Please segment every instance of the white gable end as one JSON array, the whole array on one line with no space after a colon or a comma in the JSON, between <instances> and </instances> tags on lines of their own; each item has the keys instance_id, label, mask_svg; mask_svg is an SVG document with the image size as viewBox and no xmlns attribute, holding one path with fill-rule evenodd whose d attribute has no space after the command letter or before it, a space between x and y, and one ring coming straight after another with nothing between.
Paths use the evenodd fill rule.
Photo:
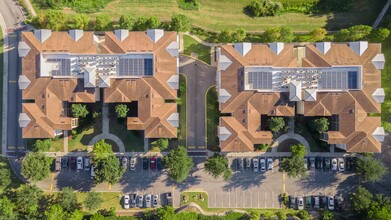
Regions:
<instances>
[{"instance_id":1,"label":"white gable end","mask_svg":"<svg viewBox=\"0 0 391 220\"><path fill-rule=\"evenodd\" d=\"M372 63L376 68L376 69L381 70L385 69L384 68L385 63L385 59L384 54L378 54L373 58Z\"/></svg>"}]
</instances>

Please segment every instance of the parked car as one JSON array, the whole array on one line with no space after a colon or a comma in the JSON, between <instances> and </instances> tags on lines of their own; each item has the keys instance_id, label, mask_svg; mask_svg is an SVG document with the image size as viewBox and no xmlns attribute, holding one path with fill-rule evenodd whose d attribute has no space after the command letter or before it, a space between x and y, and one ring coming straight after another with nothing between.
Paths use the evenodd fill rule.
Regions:
<instances>
[{"instance_id":1,"label":"parked car","mask_svg":"<svg viewBox=\"0 0 391 220\"><path fill-rule=\"evenodd\" d=\"M338 196L335 196L334 201L335 199L335 208L338 212L339 211L343 209L343 201L342 197Z\"/></svg>"},{"instance_id":2,"label":"parked car","mask_svg":"<svg viewBox=\"0 0 391 220\"><path fill-rule=\"evenodd\" d=\"M135 170L137 158L135 157L131 157L130 162L130 170L133 171Z\"/></svg>"},{"instance_id":3,"label":"parked car","mask_svg":"<svg viewBox=\"0 0 391 220\"><path fill-rule=\"evenodd\" d=\"M147 194L145 197L145 206L146 208L150 208L151 206L151 200L152 198L150 194Z\"/></svg>"},{"instance_id":4,"label":"parked car","mask_svg":"<svg viewBox=\"0 0 391 220\"><path fill-rule=\"evenodd\" d=\"M245 170L244 169L244 158L239 158L237 159L238 163L238 169L241 171Z\"/></svg>"},{"instance_id":5,"label":"parked car","mask_svg":"<svg viewBox=\"0 0 391 220\"><path fill-rule=\"evenodd\" d=\"M326 196L322 196L321 199L320 208L325 209L326 209L328 205L327 202L327 197Z\"/></svg>"},{"instance_id":6,"label":"parked car","mask_svg":"<svg viewBox=\"0 0 391 220\"><path fill-rule=\"evenodd\" d=\"M261 158L260 161L260 170L263 172L267 171L266 170L266 162L264 158Z\"/></svg>"},{"instance_id":7,"label":"parked car","mask_svg":"<svg viewBox=\"0 0 391 220\"><path fill-rule=\"evenodd\" d=\"M323 168L323 164L322 157L316 157L315 159L316 169L322 169Z\"/></svg>"},{"instance_id":8,"label":"parked car","mask_svg":"<svg viewBox=\"0 0 391 220\"><path fill-rule=\"evenodd\" d=\"M159 196L155 194L156 195L153 195L152 201L152 205L154 208L158 207L158 204Z\"/></svg>"},{"instance_id":9,"label":"parked car","mask_svg":"<svg viewBox=\"0 0 391 220\"><path fill-rule=\"evenodd\" d=\"M337 163L337 159L335 158L334 157L331 161L331 170L333 171L337 171L337 167L338 167Z\"/></svg>"},{"instance_id":10,"label":"parked car","mask_svg":"<svg viewBox=\"0 0 391 220\"><path fill-rule=\"evenodd\" d=\"M310 157L309 160L310 164L310 168L311 170L315 170L315 158L314 157Z\"/></svg>"},{"instance_id":11,"label":"parked car","mask_svg":"<svg viewBox=\"0 0 391 220\"><path fill-rule=\"evenodd\" d=\"M69 160L70 168L74 170L77 168L76 163L76 157L70 157L70 162Z\"/></svg>"},{"instance_id":12,"label":"parked car","mask_svg":"<svg viewBox=\"0 0 391 220\"><path fill-rule=\"evenodd\" d=\"M90 169L90 160L88 156L84 157L84 169L85 171L89 171Z\"/></svg>"},{"instance_id":13,"label":"parked car","mask_svg":"<svg viewBox=\"0 0 391 220\"><path fill-rule=\"evenodd\" d=\"M246 158L246 170L250 170L251 166L251 159L250 158Z\"/></svg>"},{"instance_id":14,"label":"parked car","mask_svg":"<svg viewBox=\"0 0 391 220\"><path fill-rule=\"evenodd\" d=\"M159 170L163 170L164 166L163 165L163 161L161 157L157 157L156 161L157 169L157 170L161 171Z\"/></svg>"},{"instance_id":15,"label":"parked car","mask_svg":"<svg viewBox=\"0 0 391 220\"><path fill-rule=\"evenodd\" d=\"M347 157L345 158L346 164L346 171L351 171L352 169L352 164L351 160L352 162L351 157Z\"/></svg>"},{"instance_id":16,"label":"parked car","mask_svg":"<svg viewBox=\"0 0 391 220\"><path fill-rule=\"evenodd\" d=\"M273 159L271 158L267 158L267 162L268 170L272 170L273 168Z\"/></svg>"},{"instance_id":17,"label":"parked car","mask_svg":"<svg viewBox=\"0 0 391 220\"><path fill-rule=\"evenodd\" d=\"M123 208L125 209L129 209L130 207L130 200L129 195L125 195L123 198Z\"/></svg>"},{"instance_id":18,"label":"parked car","mask_svg":"<svg viewBox=\"0 0 391 220\"><path fill-rule=\"evenodd\" d=\"M55 170L56 172L60 172L62 167L61 161L61 157L57 157L55 161Z\"/></svg>"},{"instance_id":19,"label":"parked car","mask_svg":"<svg viewBox=\"0 0 391 220\"><path fill-rule=\"evenodd\" d=\"M320 208L320 197L318 196L314 196L314 209L317 210Z\"/></svg>"},{"instance_id":20,"label":"parked car","mask_svg":"<svg viewBox=\"0 0 391 220\"><path fill-rule=\"evenodd\" d=\"M343 158L338 158L338 168L340 172L346 171L345 170L345 163Z\"/></svg>"},{"instance_id":21,"label":"parked car","mask_svg":"<svg viewBox=\"0 0 391 220\"><path fill-rule=\"evenodd\" d=\"M62 167L63 169L67 169L68 167L68 163L69 159L68 161L69 158L65 156L65 157L62 158Z\"/></svg>"},{"instance_id":22,"label":"parked car","mask_svg":"<svg viewBox=\"0 0 391 220\"><path fill-rule=\"evenodd\" d=\"M305 156L303 159L304 163L304 167L307 171L308 169L308 160Z\"/></svg>"},{"instance_id":23,"label":"parked car","mask_svg":"<svg viewBox=\"0 0 391 220\"><path fill-rule=\"evenodd\" d=\"M137 206L140 208L144 207L143 206L143 195L139 195L137 198Z\"/></svg>"},{"instance_id":24,"label":"parked car","mask_svg":"<svg viewBox=\"0 0 391 220\"><path fill-rule=\"evenodd\" d=\"M306 196L305 199L305 208L309 210L310 209L312 208L312 201L311 196Z\"/></svg>"},{"instance_id":25,"label":"parked car","mask_svg":"<svg viewBox=\"0 0 391 220\"><path fill-rule=\"evenodd\" d=\"M166 203L167 201L166 205L168 206L172 206L173 204L172 200L172 196L171 192L168 192L164 195L166 195Z\"/></svg>"},{"instance_id":26,"label":"parked car","mask_svg":"<svg viewBox=\"0 0 391 220\"><path fill-rule=\"evenodd\" d=\"M77 171L83 170L83 160L81 156L77 157Z\"/></svg>"},{"instance_id":27,"label":"parked car","mask_svg":"<svg viewBox=\"0 0 391 220\"><path fill-rule=\"evenodd\" d=\"M155 157L151 157L150 160L150 168L151 170L155 170L156 168L156 158Z\"/></svg>"},{"instance_id":28,"label":"parked car","mask_svg":"<svg viewBox=\"0 0 391 220\"><path fill-rule=\"evenodd\" d=\"M149 159L147 157L143 157L143 169L145 170L149 169L148 168Z\"/></svg>"},{"instance_id":29,"label":"parked car","mask_svg":"<svg viewBox=\"0 0 391 220\"><path fill-rule=\"evenodd\" d=\"M127 167L128 163L128 158L127 157L123 157L121 163L122 161L121 165L122 163L122 167L126 170L127 170L128 165Z\"/></svg>"},{"instance_id":30,"label":"parked car","mask_svg":"<svg viewBox=\"0 0 391 220\"><path fill-rule=\"evenodd\" d=\"M136 194L130 194L130 206L131 208L135 208L137 205L137 198Z\"/></svg>"},{"instance_id":31,"label":"parked car","mask_svg":"<svg viewBox=\"0 0 391 220\"><path fill-rule=\"evenodd\" d=\"M95 169L94 166L91 166L91 179L94 179L95 174L94 169Z\"/></svg>"},{"instance_id":32,"label":"parked car","mask_svg":"<svg viewBox=\"0 0 391 220\"><path fill-rule=\"evenodd\" d=\"M325 171L330 171L331 166L330 165L330 159L331 158L327 157L322 158L324 159L324 167Z\"/></svg>"},{"instance_id":33,"label":"parked car","mask_svg":"<svg viewBox=\"0 0 391 220\"><path fill-rule=\"evenodd\" d=\"M303 197L297 197L297 209L302 210L304 209L304 202Z\"/></svg>"},{"instance_id":34,"label":"parked car","mask_svg":"<svg viewBox=\"0 0 391 220\"><path fill-rule=\"evenodd\" d=\"M330 210L334 210L334 200L333 196L329 196L328 199L328 209Z\"/></svg>"},{"instance_id":35,"label":"parked car","mask_svg":"<svg viewBox=\"0 0 391 220\"><path fill-rule=\"evenodd\" d=\"M291 209L297 208L295 207L296 205L296 198L293 196L289 196L289 208L293 208Z\"/></svg>"},{"instance_id":36,"label":"parked car","mask_svg":"<svg viewBox=\"0 0 391 220\"><path fill-rule=\"evenodd\" d=\"M254 172L258 172L259 170L259 163L258 158L253 158L253 164Z\"/></svg>"}]
</instances>

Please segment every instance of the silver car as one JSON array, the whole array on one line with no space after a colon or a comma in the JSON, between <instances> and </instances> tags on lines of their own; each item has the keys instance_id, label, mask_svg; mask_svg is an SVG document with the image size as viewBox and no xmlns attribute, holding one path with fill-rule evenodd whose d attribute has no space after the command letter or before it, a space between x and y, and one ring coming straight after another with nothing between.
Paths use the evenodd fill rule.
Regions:
<instances>
[{"instance_id":1,"label":"silver car","mask_svg":"<svg viewBox=\"0 0 391 220\"><path fill-rule=\"evenodd\" d=\"M297 200L297 209L302 210L304 209L304 202L303 197L298 197Z\"/></svg>"},{"instance_id":2,"label":"silver car","mask_svg":"<svg viewBox=\"0 0 391 220\"><path fill-rule=\"evenodd\" d=\"M328 209L330 210L334 210L334 197L333 196L329 196L328 199Z\"/></svg>"},{"instance_id":3,"label":"silver car","mask_svg":"<svg viewBox=\"0 0 391 220\"><path fill-rule=\"evenodd\" d=\"M130 170L133 171L135 170L136 162L137 158L136 160L136 157L131 157L130 162Z\"/></svg>"},{"instance_id":4,"label":"silver car","mask_svg":"<svg viewBox=\"0 0 391 220\"><path fill-rule=\"evenodd\" d=\"M122 160L122 165L125 170L127 170L127 167L128 161L127 157L123 157Z\"/></svg>"},{"instance_id":5,"label":"silver car","mask_svg":"<svg viewBox=\"0 0 391 220\"><path fill-rule=\"evenodd\" d=\"M137 198L137 206L140 208L144 207L143 206L143 196L141 195L140 194Z\"/></svg>"},{"instance_id":6,"label":"silver car","mask_svg":"<svg viewBox=\"0 0 391 220\"><path fill-rule=\"evenodd\" d=\"M273 159L271 158L267 158L267 162L268 170L272 170L273 168Z\"/></svg>"},{"instance_id":7,"label":"silver car","mask_svg":"<svg viewBox=\"0 0 391 220\"><path fill-rule=\"evenodd\" d=\"M145 197L145 208L150 208L151 206L151 200L152 198L150 194L147 194Z\"/></svg>"},{"instance_id":8,"label":"silver car","mask_svg":"<svg viewBox=\"0 0 391 220\"><path fill-rule=\"evenodd\" d=\"M342 158L338 158L338 167L340 172L346 171L345 170L345 166L344 159Z\"/></svg>"},{"instance_id":9,"label":"silver car","mask_svg":"<svg viewBox=\"0 0 391 220\"><path fill-rule=\"evenodd\" d=\"M259 163L258 158L253 158L253 164L254 172L258 172L259 168L258 164L259 166Z\"/></svg>"},{"instance_id":10,"label":"silver car","mask_svg":"<svg viewBox=\"0 0 391 220\"><path fill-rule=\"evenodd\" d=\"M262 158L260 160L260 170L263 172L267 171L266 170L266 165L265 160L266 159Z\"/></svg>"},{"instance_id":11,"label":"silver car","mask_svg":"<svg viewBox=\"0 0 391 220\"><path fill-rule=\"evenodd\" d=\"M130 207L130 200L129 195L125 195L123 198L123 206L124 204L123 208L125 209L129 209Z\"/></svg>"},{"instance_id":12,"label":"silver car","mask_svg":"<svg viewBox=\"0 0 391 220\"><path fill-rule=\"evenodd\" d=\"M331 170L333 171L337 171L337 159L335 158L334 157L331 161Z\"/></svg>"}]
</instances>

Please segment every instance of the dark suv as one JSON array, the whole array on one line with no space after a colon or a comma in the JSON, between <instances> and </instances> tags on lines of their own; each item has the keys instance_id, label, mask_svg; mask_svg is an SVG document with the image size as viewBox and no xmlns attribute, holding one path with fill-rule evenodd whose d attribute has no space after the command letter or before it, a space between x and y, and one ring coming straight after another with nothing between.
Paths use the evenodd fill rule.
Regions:
<instances>
[{"instance_id":1,"label":"dark suv","mask_svg":"<svg viewBox=\"0 0 391 220\"><path fill-rule=\"evenodd\" d=\"M148 167L149 163L149 158L145 157L144 156L142 162L143 160L143 169L146 170L147 170L149 166Z\"/></svg>"}]
</instances>

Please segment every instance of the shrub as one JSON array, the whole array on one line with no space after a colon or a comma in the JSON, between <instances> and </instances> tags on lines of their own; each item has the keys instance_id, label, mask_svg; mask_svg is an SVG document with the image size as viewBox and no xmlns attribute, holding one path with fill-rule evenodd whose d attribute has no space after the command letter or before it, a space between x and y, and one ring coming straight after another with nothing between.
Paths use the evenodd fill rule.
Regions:
<instances>
[{"instance_id":1,"label":"shrub","mask_svg":"<svg viewBox=\"0 0 391 220\"><path fill-rule=\"evenodd\" d=\"M270 130L274 132L278 132L279 131L285 127L285 121L283 117L271 117L269 120L269 126Z\"/></svg>"},{"instance_id":2,"label":"shrub","mask_svg":"<svg viewBox=\"0 0 391 220\"><path fill-rule=\"evenodd\" d=\"M350 33L351 32L347 29L341 29L340 32L339 30L335 36L335 41L343 42L348 40Z\"/></svg>"},{"instance_id":3,"label":"shrub","mask_svg":"<svg viewBox=\"0 0 391 220\"><path fill-rule=\"evenodd\" d=\"M107 31L112 29L112 22L111 17L107 14L101 14L96 17L95 30L98 31Z\"/></svg>"},{"instance_id":4,"label":"shrub","mask_svg":"<svg viewBox=\"0 0 391 220\"><path fill-rule=\"evenodd\" d=\"M198 10L200 9L200 5L199 0L177 0L178 4L178 6L180 9L187 10Z\"/></svg>"},{"instance_id":5,"label":"shrub","mask_svg":"<svg viewBox=\"0 0 391 220\"><path fill-rule=\"evenodd\" d=\"M264 42L278 42L276 41L283 42L292 42L294 38L294 36L291 28L287 27L271 27L273 28L269 28L262 34L262 38Z\"/></svg>"},{"instance_id":6,"label":"shrub","mask_svg":"<svg viewBox=\"0 0 391 220\"><path fill-rule=\"evenodd\" d=\"M51 144L51 139L39 140L40 139L36 140L33 146L33 151L38 152L38 151L41 152L45 152L49 151Z\"/></svg>"},{"instance_id":7,"label":"shrub","mask_svg":"<svg viewBox=\"0 0 391 220\"><path fill-rule=\"evenodd\" d=\"M321 41L325 38L326 34L326 29L322 28L316 28L312 31L311 32L311 36L314 41Z\"/></svg>"},{"instance_id":8,"label":"shrub","mask_svg":"<svg viewBox=\"0 0 391 220\"><path fill-rule=\"evenodd\" d=\"M170 25L172 30L179 32L185 32L190 30L191 28L191 23L190 19L186 16L182 14L174 14L171 19L171 21Z\"/></svg>"},{"instance_id":9,"label":"shrub","mask_svg":"<svg viewBox=\"0 0 391 220\"><path fill-rule=\"evenodd\" d=\"M141 31L145 31L148 29L153 29L159 27L161 23L160 22L155 16L149 17L149 18L144 16L140 16L135 23L134 28L136 30Z\"/></svg>"},{"instance_id":10,"label":"shrub","mask_svg":"<svg viewBox=\"0 0 391 220\"><path fill-rule=\"evenodd\" d=\"M132 30L134 26L135 22L135 21L134 17L130 14L124 14L123 16L122 14L119 20L119 25L121 29L123 29Z\"/></svg>"},{"instance_id":11,"label":"shrub","mask_svg":"<svg viewBox=\"0 0 391 220\"><path fill-rule=\"evenodd\" d=\"M161 138L151 143L152 145L153 146L158 148L163 151L164 150L166 150L169 144L168 139L164 138Z\"/></svg>"},{"instance_id":12,"label":"shrub","mask_svg":"<svg viewBox=\"0 0 391 220\"><path fill-rule=\"evenodd\" d=\"M309 124L309 128L312 132L316 133L315 132L320 134L327 131L329 127L329 124L328 119L323 117L324 118L319 118L312 120Z\"/></svg>"},{"instance_id":13,"label":"shrub","mask_svg":"<svg viewBox=\"0 0 391 220\"><path fill-rule=\"evenodd\" d=\"M375 42L381 42L388 38L388 37L390 34L390 30L384 28L373 29L369 37L370 41Z\"/></svg>"},{"instance_id":14,"label":"shrub","mask_svg":"<svg viewBox=\"0 0 391 220\"><path fill-rule=\"evenodd\" d=\"M89 113L85 104L72 104L71 107L72 113L74 117L79 118L85 118Z\"/></svg>"},{"instance_id":15,"label":"shrub","mask_svg":"<svg viewBox=\"0 0 391 220\"><path fill-rule=\"evenodd\" d=\"M358 40L363 39L368 36L371 32L372 30L371 26L365 25L357 25L353 26L348 29L349 31L349 39L353 41L354 41Z\"/></svg>"},{"instance_id":16,"label":"shrub","mask_svg":"<svg viewBox=\"0 0 391 220\"><path fill-rule=\"evenodd\" d=\"M278 14L280 10L284 9L283 8L282 4L278 2L274 2L270 0L255 0L245 7L244 11L245 11L252 16L257 17L274 16Z\"/></svg>"}]
</instances>

